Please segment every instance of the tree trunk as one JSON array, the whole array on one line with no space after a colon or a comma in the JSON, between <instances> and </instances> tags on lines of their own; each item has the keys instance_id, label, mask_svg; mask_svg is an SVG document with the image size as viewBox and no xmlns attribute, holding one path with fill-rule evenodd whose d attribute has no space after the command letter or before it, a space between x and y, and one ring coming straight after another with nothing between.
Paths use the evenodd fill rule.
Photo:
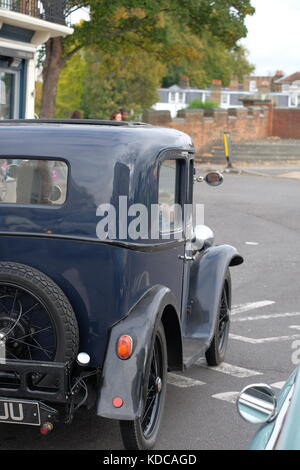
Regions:
<instances>
[{"instance_id":1,"label":"tree trunk","mask_svg":"<svg viewBox=\"0 0 300 470\"><path fill-rule=\"evenodd\" d=\"M55 115L55 107L57 87L60 74L65 62L63 55L63 37L58 37L56 38L50 38L46 44L46 57L43 72L43 77L42 98L41 103L40 118L53 118Z\"/></svg>"}]
</instances>

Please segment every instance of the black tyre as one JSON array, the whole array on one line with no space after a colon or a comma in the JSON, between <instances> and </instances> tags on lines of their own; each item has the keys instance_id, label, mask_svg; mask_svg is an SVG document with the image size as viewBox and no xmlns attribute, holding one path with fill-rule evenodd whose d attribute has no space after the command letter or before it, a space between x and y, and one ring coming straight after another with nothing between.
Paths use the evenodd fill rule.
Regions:
<instances>
[{"instance_id":1,"label":"black tyre","mask_svg":"<svg viewBox=\"0 0 300 470\"><path fill-rule=\"evenodd\" d=\"M73 310L67 298L60 288L48 277L39 271L28 266L11 262L0 262L0 332L5 341L6 359L43 361L48 362L71 362L78 352L79 338L77 321Z\"/></svg>"},{"instance_id":2,"label":"black tyre","mask_svg":"<svg viewBox=\"0 0 300 470\"><path fill-rule=\"evenodd\" d=\"M216 366L224 361L227 347L230 327L230 320L231 298L231 279L229 269L228 269L225 276L223 288L219 305L219 312L214 335L210 346L206 352L206 359L209 366Z\"/></svg>"},{"instance_id":3,"label":"black tyre","mask_svg":"<svg viewBox=\"0 0 300 470\"><path fill-rule=\"evenodd\" d=\"M151 356L151 360L146 375L144 395L145 399L145 407L142 417L134 421L120 421L120 426L122 438L125 449L130 450L150 450L155 444L159 431L163 413L167 386L167 354L166 341L163 327L161 323L157 330Z\"/></svg>"}]
</instances>

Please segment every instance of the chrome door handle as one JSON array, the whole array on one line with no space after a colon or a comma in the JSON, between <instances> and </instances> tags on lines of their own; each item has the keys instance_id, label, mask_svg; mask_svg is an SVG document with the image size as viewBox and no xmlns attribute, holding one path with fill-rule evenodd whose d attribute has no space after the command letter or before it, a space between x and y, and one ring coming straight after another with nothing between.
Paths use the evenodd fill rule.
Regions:
<instances>
[{"instance_id":1,"label":"chrome door handle","mask_svg":"<svg viewBox=\"0 0 300 470\"><path fill-rule=\"evenodd\" d=\"M186 261L194 261L196 259L195 256L180 255L178 258L181 260Z\"/></svg>"}]
</instances>

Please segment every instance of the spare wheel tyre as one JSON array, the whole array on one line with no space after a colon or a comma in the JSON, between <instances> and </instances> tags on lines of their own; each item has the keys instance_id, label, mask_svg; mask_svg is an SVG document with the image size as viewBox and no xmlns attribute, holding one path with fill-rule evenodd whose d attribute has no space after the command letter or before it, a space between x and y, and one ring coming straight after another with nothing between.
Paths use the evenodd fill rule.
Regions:
<instances>
[{"instance_id":1,"label":"spare wheel tyre","mask_svg":"<svg viewBox=\"0 0 300 470\"><path fill-rule=\"evenodd\" d=\"M29 266L12 262L0 262L0 337L5 346L5 356L7 360L54 362L68 363L73 361L78 353L79 341L78 327L75 315L71 305L64 293L50 278L41 272Z\"/></svg>"}]
</instances>

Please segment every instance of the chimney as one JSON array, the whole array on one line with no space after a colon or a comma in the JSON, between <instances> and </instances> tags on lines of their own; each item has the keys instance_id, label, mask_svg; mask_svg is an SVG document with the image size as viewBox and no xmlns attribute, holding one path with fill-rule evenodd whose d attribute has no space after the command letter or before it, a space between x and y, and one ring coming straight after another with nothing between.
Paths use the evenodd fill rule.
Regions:
<instances>
[{"instance_id":1,"label":"chimney","mask_svg":"<svg viewBox=\"0 0 300 470\"><path fill-rule=\"evenodd\" d=\"M190 87L189 77L187 76L182 76L180 79L179 83L179 87L185 89L191 88Z\"/></svg>"},{"instance_id":2,"label":"chimney","mask_svg":"<svg viewBox=\"0 0 300 470\"><path fill-rule=\"evenodd\" d=\"M284 75L284 72L279 70L280 71L276 71L274 78L274 79L278 80L283 77L284 77L285 73Z\"/></svg>"},{"instance_id":3,"label":"chimney","mask_svg":"<svg viewBox=\"0 0 300 470\"><path fill-rule=\"evenodd\" d=\"M281 92L282 90L282 85L275 82L279 80L285 76L285 73L282 71L276 71L275 75L272 80L272 84L271 91L274 92Z\"/></svg>"}]
</instances>

